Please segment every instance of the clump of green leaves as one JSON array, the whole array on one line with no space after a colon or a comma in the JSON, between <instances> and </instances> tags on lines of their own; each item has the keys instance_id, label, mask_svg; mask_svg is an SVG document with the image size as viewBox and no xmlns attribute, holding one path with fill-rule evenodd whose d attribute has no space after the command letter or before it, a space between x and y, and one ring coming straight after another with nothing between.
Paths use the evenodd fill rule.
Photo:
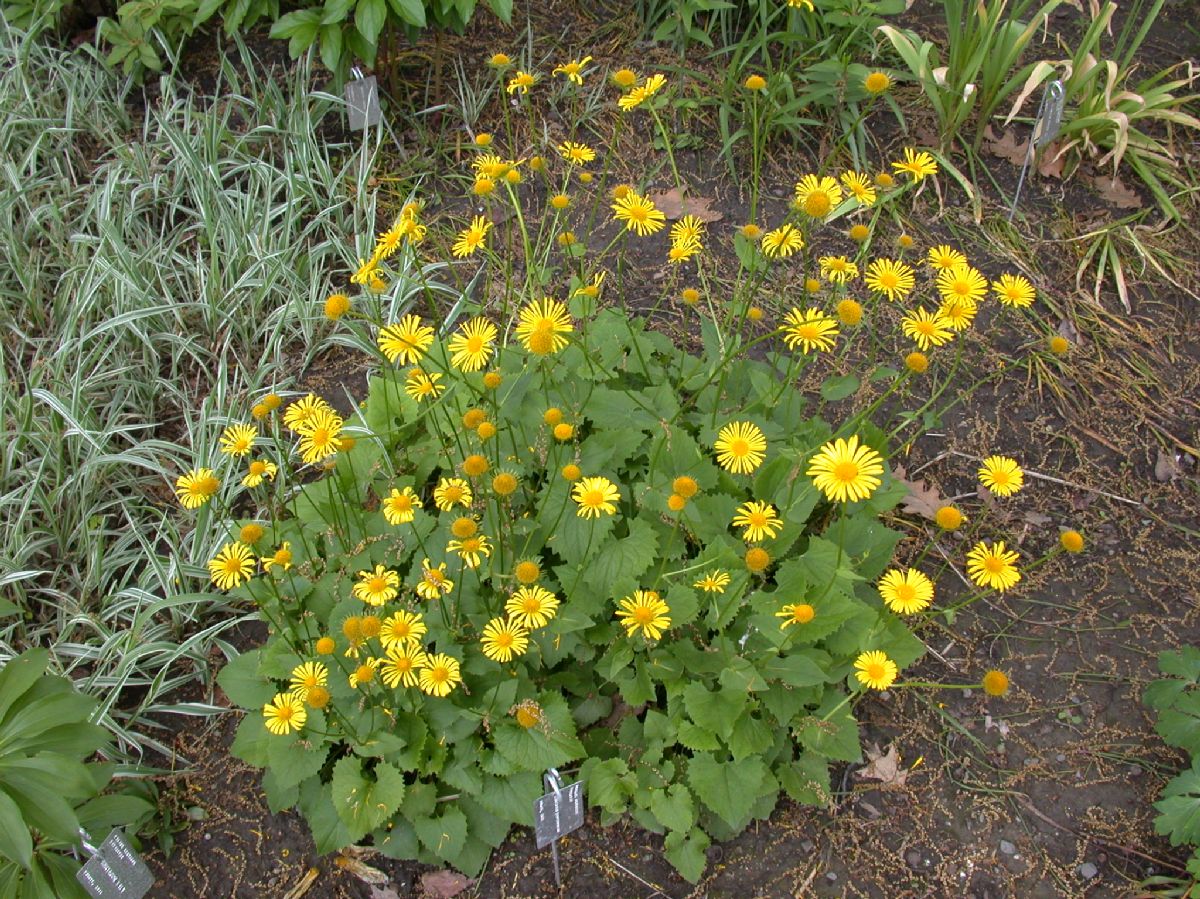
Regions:
<instances>
[{"instance_id":1,"label":"clump of green leaves","mask_svg":"<svg viewBox=\"0 0 1200 899\"><path fill-rule=\"evenodd\" d=\"M9 661L0 671L0 895L47 899L70 899L87 896L74 877L80 865L69 853L80 845L81 827L99 841L109 827L132 822L152 812L152 806L139 797L124 794L100 795L111 779L114 765L87 761L96 751L110 747L111 738L106 730L90 722L98 701L75 691L69 679L45 673L50 656L45 649L33 649Z\"/></svg>"},{"instance_id":2,"label":"clump of green leaves","mask_svg":"<svg viewBox=\"0 0 1200 899\"><path fill-rule=\"evenodd\" d=\"M1194 884L1200 883L1200 647L1189 646L1176 651L1163 651L1158 658L1159 671L1167 677L1152 682L1144 692L1143 702L1157 713L1156 732L1170 745L1181 749L1190 756L1190 765L1164 786L1160 800L1153 805L1159 813L1155 821L1155 832L1168 837L1172 846L1194 846L1193 853L1186 866Z\"/></svg>"},{"instance_id":3,"label":"clump of green leaves","mask_svg":"<svg viewBox=\"0 0 1200 899\"><path fill-rule=\"evenodd\" d=\"M881 649L903 667L924 651L903 620L883 607L871 584L886 568L900 535L878 521L907 491L890 477L867 501L832 507L804 473L807 458L835 432L787 379L791 357L725 359L714 342L706 356L693 356L617 309L594 310L580 297L572 305L581 335L559 354L539 361L514 344L500 348L494 369L503 385L488 392L480 374L457 373L438 344L422 364L451 383L436 402L420 404L405 392L404 374L386 366L371 379L366 403L346 424L356 443L318 482L298 485L267 524L266 545L290 544L296 555L293 571L253 579L233 592L257 603L276 627L266 646L237 658L220 677L232 700L254 711L242 723L233 752L268 771L263 782L273 809L298 805L311 822L319 850L331 851L369 836L383 853L477 871L513 824L529 825L545 768L580 762L589 797L609 822L628 812L647 829L667 834L666 855L691 880L701 876L710 839L726 839L771 813L781 795L818 805L830 801L829 766L860 758L852 663L864 649ZM377 612L349 594L351 581L381 565L400 574L399 594L377 616L403 610L422 617L421 651L450 654L461 663L464 686L441 698L415 688L349 683L365 658L386 656L380 639L359 639L362 618ZM529 651L501 664L481 652L481 634L518 588L514 567L523 560L539 566L539 585L561 599L553 620L528 634ZM329 665L329 701L295 734L269 734L259 710L309 660ZM711 446L730 416L759 425L768 440L767 461L751 475L735 476L714 465ZM775 564L760 572L747 571L747 548L729 528L737 508L753 499L778 509L781 530L763 544ZM641 589L652 590L667 604L670 622L661 640L625 632L616 618L617 602ZM617 514L583 518L562 468L568 464L619 485ZM475 498L469 507L439 513L428 500L437 485L459 474L471 453L490 460L488 474L471 480ZM457 518L472 516L494 545L490 559L473 569L448 548ZM409 524L389 525L378 504L392 489L408 487L426 502ZM443 564L454 588L431 602L414 593L429 568ZM497 434L483 441L459 423L473 408L484 409ZM689 477L700 490L679 512L668 505L676 478ZM543 418L556 408L576 430L569 442L555 439ZM781 627L780 608L801 602L811 606L812 620ZM510 496L497 496L491 479L502 470L521 484ZM728 576L721 592L703 592L697 581L715 571ZM319 657L313 647L321 635L334 638L333 655ZM867 428L868 440L884 451L880 432Z\"/></svg>"}]
</instances>

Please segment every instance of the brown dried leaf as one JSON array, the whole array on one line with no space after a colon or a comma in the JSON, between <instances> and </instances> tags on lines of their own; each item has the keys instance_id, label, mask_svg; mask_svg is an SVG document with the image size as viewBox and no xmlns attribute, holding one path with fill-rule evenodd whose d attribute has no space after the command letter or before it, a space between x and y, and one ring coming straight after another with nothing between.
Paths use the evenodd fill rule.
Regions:
<instances>
[{"instance_id":1,"label":"brown dried leaf","mask_svg":"<svg viewBox=\"0 0 1200 899\"><path fill-rule=\"evenodd\" d=\"M336 866L352 874L359 879L369 884L380 885L386 885L389 881L389 876L384 872L361 861L352 854L343 852L334 861Z\"/></svg>"},{"instance_id":2,"label":"brown dried leaf","mask_svg":"<svg viewBox=\"0 0 1200 899\"><path fill-rule=\"evenodd\" d=\"M1168 482L1180 476L1181 469L1173 453L1171 453L1160 448L1158 454L1154 469L1154 473L1157 480L1161 482Z\"/></svg>"},{"instance_id":3,"label":"brown dried leaf","mask_svg":"<svg viewBox=\"0 0 1200 899\"><path fill-rule=\"evenodd\" d=\"M664 192L650 193L646 196L662 211L668 220L676 220L686 215L692 215L707 223L719 221L724 218L723 213L711 208L712 199L703 197L687 197L677 187Z\"/></svg>"},{"instance_id":4,"label":"brown dried leaf","mask_svg":"<svg viewBox=\"0 0 1200 899\"><path fill-rule=\"evenodd\" d=\"M1099 175L1092 179L1102 199L1120 208L1139 208L1143 207L1143 201L1137 193L1129 188L1117 177L1109 178L1103 175Z\"/></svg>"},{"instance_id":5,"label":"brown dried leaf","mask_svg":"<svg viewBox=\"0 0 1200 899\"><path fill-rule=\"evenodd\" d=\"M868 764L858 771L857 775L861 778L879 780L883 786L903 786L906 782L909 772L900 768L900 761L897 749L894 743L889 746L886 753L881 752L877 745L867 748L866 753L868 760Z\"/></svg>"},{"instance_id":6,"label":"brown dried leaf","mask_svg":"<svg viewBox=\"0 0 1200 899\"><path fill-rule=\"evenodd\" d=\"M922 480L910 481L906 479L906 469L900 465L896 465L894 469L894 477L908 488L908 494L902 502L902 512L919 515L931 521L936 519L937 510L945 504L944 499L936 486L931 485Z\"/></svg>"},{"instance_id":7,"label":"brown dried leaf","mask_svg":"<svg viewBox=\"0 0 1200 899\"><path fill-rule=\"evenodd\" d=\"M1053 141L1043 148L1038 164L1038 172L1044 177L1050 177L1062 180L1066 158L1066 154L1058 141Z\"/></svg>"},{"instance_id":8,"label":"brown dried leaf","mask_svg":"<svg viewBox=\"0 0 1200 899\"><path fill-rule=\"evenodd\" d=\"M421 876L421 887L429 899L451 899L472 885L474 881L457 872L447 869L427 873Z\"/></svg>"},{"instance_id":9,"label":"brown dried leaf","mask_svg":"<svg viewBox=\"0 0 1200 899\"><path fill-rule=\"evenodd\" d=\"M1030 141L1026 140L1019 144L1016 143L1015 136L1012 130L1006 130L998 140L988 141L985 146L989 152L996 156L1007 160L1014 165L1020 166L1024 164Z\"/></svg>"}]
</instances>

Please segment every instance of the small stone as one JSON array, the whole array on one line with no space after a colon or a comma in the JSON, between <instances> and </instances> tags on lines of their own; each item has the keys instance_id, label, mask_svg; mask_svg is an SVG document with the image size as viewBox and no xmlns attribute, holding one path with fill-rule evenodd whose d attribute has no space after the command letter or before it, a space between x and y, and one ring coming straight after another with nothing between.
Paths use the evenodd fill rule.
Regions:
<instances>
[{"instance_id":1,"label":"small stone","mask_svg":"<svg viewBox=\"0 0 1200 899\"><path fill-rule=\"evenodd\" d=\"M1133 764L1129 766L1128 771L1129 776L1134 777L1141 775L1143 770L1140 765Z\"/></svg>"},{"instance_id":2,"label":"small stone","mask_svg":"<svg viewBox=\"0 0 1200 899\"><path fill-rule=\"evenodd\" d=\"M1090 880L1094 878L1098 875L1099 871L1096 865L1090 862L1085 862L1079 866L1077 870L1080 876L1086 880Z\"/></svg>"},{"instance_id":3,"label":"small stone","mask_svg":"<svg viewBox=\"0 0 1200 899\"><path fill-rule=\"evenodd\" d=\"M836 882L839 876L834 872L831 871L826 873L825 877L827 881L831 883Z\"/></svg>"},{"instance_id":4,"label":"small stone","mask_svg":"<svg viewBox=\"0 0 1200 899\"><path fill-rule=\"evenodd\" d=\"M805 840L801 842L800 848L805 852L812 852L816 845L810 840Z\"/></svg>"},{"instance_id":5,"label":"small stone","mask_svg":"<svg viewBox=\"0 0 1200 899\"><path fill-rule=\"evenodd\" d=\"M1066 755L1062 753L1058 753L1055 757L1056 761L1061 763L1066 761Z\"/></svg>"},{"instance_id":6,"label":"small stone","mask_svg":"<svg viewBox=\"0 0 1200 899\"><path fill-rule=\"evenodd\" d=\"M973 690L969 689L965 689L961 692L964 698L970 698L973 694Z\"/></svg>"},{"instance_id":7,"label":"small stone","mask_svg":"<svg viewBox=\"0 0 1200 899\"><path fill-rule=\"evenodd\" d=\"M909 867L917 870L921 865L922 860L920 852L914 849L907 852L905 856L905 860Z\"/></svg>"},{"instance_id":8,"label":"small stone","mask_svg":"<svg viewBox=\"0 0 1200 899\"><path fill-rule=\"evenodd\" d=\"M1002 854L1013 856L1016 852L1016 846L1007 840L1001 840L999 844L999 849Z\"/></svg>"}]
</instances>

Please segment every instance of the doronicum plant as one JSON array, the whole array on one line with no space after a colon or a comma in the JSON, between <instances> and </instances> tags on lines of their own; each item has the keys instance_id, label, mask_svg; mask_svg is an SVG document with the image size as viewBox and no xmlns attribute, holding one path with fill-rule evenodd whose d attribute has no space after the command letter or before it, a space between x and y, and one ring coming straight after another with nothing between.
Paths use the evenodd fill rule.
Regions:
<instances>
[{"instance_id":1,"label":"doronicum plant","mask_svg":"<svg viewBox=\"0 0 1200 899\"><path fill-rule=\"evenodd\" d=\"M604 825L626 815L664 838L665 857L689 880L702 876L708 846L769 815L782 797L823 806L832 801L831 768L861 758L856 706L869 691L920 685L899 678L925 649L912 627L930 614L952 615L973 597L938 612L922 549L893 564L901 533L883 520L908 493L887 462L893 440L932 418L964 352L962 337L990 292L998 316L1029 309L1037 291L1014 274L990 283L957 249L937 246L915 262L870 253L881 209L939 170L931 154L911 148L885 172L801 176L790 213L771 230L735 234L739 266L727 301L708 290L718 273L706 223L686 214L671 225L646 188L604 186L606 153L571 135L519 160L501 155L494 139L476 140L470 191L482 208L451 235L424 219L420 201L408 202L322 312L369 361L366 395L346 413L316 395L262 394L213 425L216 447L174 483L180 503L216 526L209 578L230 600L252 604L270 627L265 645L234 657L218 677L230 700L246 709L232 752L264 771L263 786L272 809L299 808L323 853L368 840L380 853L478 872L514 824L529 826L548 766L581 776ZM694 340L675 341L625 306L627 254L663 243L669 290L689 316ZM613 111L619 128L665 131L652 106L672 90L664 75L627 79ZM964 558L969 579L982 590L1010 590L1022 579L1019 552L980 539ZM880 327L892 319L915 347L899 369L875 360L874 340L852 366L839 366L868 317ZM1025 476L1013 458L983 459L980 482L998 498L1020 491ZM505 70L517 117L534 117L539 73ZM845 218L851 253L808 258L812 235ZM785 282L800 269L813 302L798 308ZM438 270L420 258L441 241L458 264ZM962 511L938 509L939 528L964 526ZM462 292L434 279L471 269ZM839 404L866 389L874 395L849 414ZM1009 680L992 671L984 690L1001 696ZM894 426L880 411L890 399L904 408ZM930 290L941 296L930 310L915 299Z\"/></svg>"}]
</instances>

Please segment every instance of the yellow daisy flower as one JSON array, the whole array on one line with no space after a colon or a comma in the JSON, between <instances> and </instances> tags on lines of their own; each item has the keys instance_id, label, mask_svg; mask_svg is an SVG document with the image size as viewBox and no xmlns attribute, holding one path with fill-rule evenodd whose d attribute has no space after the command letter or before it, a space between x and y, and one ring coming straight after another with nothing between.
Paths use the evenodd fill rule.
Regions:
<instances>
[{"instance_id":1,"label":"yellow daisy flower","mask_svg":"<svg viewBox=\"0 0 1200 899\"><path fill-rule=\"evenodd\" d=\"M616 485L604 477L585 477L576 483L572 489L572 497L578 504L577 515L580 517L599 518L602 513L612 515L617 511L616 503L620 501L620 493Z\"/></svg>"},{"instance_id":2,"label":"yellow daisy flower","mask_svg":"<svg viewBox=\"0 0 1200 899\"><path fill-rule=\"evenodd\" d=\"M225 544L213 559L207 563L211 579L219 590L228 590L236 588L253 576L255 568L255 560L250 548L238 542Z\"/></svg>"},{"instance_id":3,"label":"yellow daisy flower","mask_svg":"<svg viewBox=\"0 0 1200 899\"><path fill-rule=\"evenodd\" d=\"M220 481L215 475L214 470L207 468L198 468L188 472L177 479L175 491L180 504L187 509L195 509L201 507L216 493L220 486Z\"/></svg>"},{"instance_id":4,"label":"yellow daisy flower","mask_svg":"<svg viewBox=\"0 0 1200 899\"><path fill-rule=\"evenodd\" d=\"M220 439L220 451L227 455L239 457L247 455L252 451L258 432L254 426L243 424L233 424L225 428Z\"/></svg>"},{"instance_id":5,"label":"yellow daisy flower","mask_svg":"<svg viewBox=\"0 0 1200 899\"><path fill-rule=\"evenodd\" d=\"M460 258L468 256L484 245L487 235L492 227L492 222L483 216L474 216L470 226L459 233L456 241L452 247L452 254L456 257Z\"/></svg>"},{"instance_id":6,"label":"yellow daisy flower","mask_svg":"<svg viewBox=\"0 0 1200 899\"><path fill-rule=\"evenodd\" d=\"M623 598L618 605L617 618L630 637L639 632L649 639L659 640L666 629L670 627L669 608L656 591L638 589L632 596Z\"/></svg>"},{"instance_id":7,"label":"yellow daisy flower","mask_svg":"<svg viewBox=\"0 0 1200 899\"><path fill-rule=\"evenodd\" d=\"M530 630L542 627L555 617L560 602L553 593L537 585L519 587L506 602L505 611L514 622Z\"/></svg>"},{"instance_id":8,"label":"yellow daisy flower","mask_svg":"<svg viewBox=\"0 0 1200 899\"><path fill-rule=\"evenodd\" d=\"M292 732L301 730L307 721L307 711L304 707L302 699L291 693L277 693L272 700L263 706L263 711L266 729L271 733L280 736L285 736Z\"/></svg>"},{"instance_id":9,"label":"yellow daisy flower","mask_svg":"<svg viewBox=\"0 0 1200 899\"><path fill-rule=\"evenodd\" d=\"M441 563L434 568L429 559L425 558L422 564L422 579L416 586L416 591L421 598L432 601L438 599L444 594L450 593L454 587L454 583L446 575L446 563Z\"/></svg>"},{"instance_id":10,"label":"yellow daisy flower","mask_svg":"<svg viewBox=\"0 0 1200 899\"><path fill-rule=\"evenodd\" d=\"M435 505L440 511L446 512L451 511L457 504L468 508L472 501L472 493L471 488L467 481L457 478L446 478L442 477L435 488L433 497Z\"/></svg>"},{"instance_id":11,"label":"yellow daisy flower","mask_svg":"<svg viewBox=\"0 0 1200 899\"><path fill-rule=\"evenodd\" d=\"M865 500L883 483L879 476L883 471L882 457L875 451L864 444L860 446L858 435L853 435L847 440L840 438L825 444L812 459L806 473L831 502L845 502Z\"/></svg>"},{"instance_id":12,"label":"yellow daisy flower","mask_svg":"<svg viewBox=\"0 0 1200 899\"><path fill-rule=\"evenodd\" d=\"M527 629L514 621L503 618L494 618L486 624L481 634L482 653L488 658L503 663L511 661L513 657L523 655L527 650L529 641Z\"/></svg>"},{"instance_id":13,"label":"yellow daisy flower","mask_svg":"<svg viewBox=\"0 0 1200 899\"><path fill-rule=\"evenodd\" d=\"M795 349L798 344L804 354L815 350L826 351L832 348L839 333L837 322L819 309L810 308L801 313L798 309L792 308L785 318L783 342L791 349Z\"/></svg>"},{"instance_id":14,"label":"yellow daisy flower","mask_svg":"<svg viewBox=\"0 0 1200 899\"><path fill-rule=\"evenodd\" d=\"M774 538L783 525L772 504L756 501L743 504L738 508L732 520L732 526L745 528L741 539L747 542L754 543Z\"/></svg>"},{"instance_id":15,"label":"yellow daisy flower","mask_svg":"<svg viewBox=\"0 0 1200 899\"><path fill-rule=\"evenodd\" d=\"M385 656L378 660L381 681L390 688L418 686L420 671L429 665L427 653L415 642L394 642L385 646Z\"/></svg>"},{"instance_id":16,"label":"yellow daisy flower","mask_svg":"<svg viewBox=\"0 0 1200 899\"><path fill-rule=\"evenodd\" d=\"M629 111L639 106L663 88L667 82L666 76L660 74L651 75L642 85L634 87L618 100L618 105L622 111Z\"/></svg>"},{"instance_id":17,"label":"yellow daisy flower","mask_svg":"<svg viewBox=\"0 0 1200 899\"><path fill-rule=\"evenodd\" d=\"M991 286L993 292L1003 305L1015 308L1023 308L1031 306L1036 297L1036 291L1032 284L1023 276L1004 274L995 282Z\"/></svg>"},{"instance_id":18,"label":"yellow daisy flower","mask_svg":"<svg viewBox=\"0 0 1200 899\"><path fill-rule=\"evenodd\" d=\"M872 261L867 267L864 279L869 289L885 295L891 301L904 298L915 286L915 274L912 268L902 261L887 259L878 259Z\"/></svg>"},{"instance_id":19,"label":"yellow daisy flower","mask_svg":"<svg viewBox=\"0 0 1200 899\"><path fill-rule=\"evenodd\" d=\"M529 303L521 309L515 334L527 351L536 355L547 355L558 352L567 346L568 340L565 335L575 330L565 304L545 296L542 300Z\"/></svg>"},{"instance_id":20,"label":"yellow daisy flower","mask_svg":"<svg viewBox=\"0 0 1200 899\"><path fill-rule=\"evenodd\" d=\"M905 148L903 159L892 163L892 168L898 173L906 173L910 175L914 182L920 182L925 176L934 175L938 172L938 166L931 154L925 151L916 151L912 148Z\"/></svg>"},{"instance_id":21,"label":"yellow daisy flower","mask_svg":"<svg viewBox=\"0 0 1200 899\"><path fill-rule=\"evenodd\" d=\"M665 216L651 200L632 191L626 196L615 201L611 207L614 213L614 219L624 223L627 230L632 231L642 237L655 233L665 227Z\"/></svg>"},{"instance_id":22,"label":"yellow daisy flower","mask_svg":"<svg viewBox=\"0 0 1200 899\"><path fill-rule=\"evenodd\" d=\"M840 186L831 176L804 175L795 185L795 207L811 218L822 219L842 202L843 194Z\"/></svg>"},{"instance_id":23,"label":"yellow daisy flower","mask_svg":"<svg viewBox=\"0 0 1200 899\"><path fill-rule=\"evenodd\" d=\"M1022 489L1024 474L1017 461L1009 457L993 455L984 459L978 474L981 484L994 494L1001 497L1005 497L1013 495Z\"/></svg>"},{"instance_id":24,"label":"yellow daisy flower","mask_svg":"<svg viewBox=\"0 0 1200 899\"><path fill-rule=\"evenodd\" d=\"M703 576L693 583L694 588L710 593L723 594L726 588L731 583L731 577L728 572L718 569L714 569Z\"/></svg>"},{"instance_id":25,"label":"yellow daisy flower","mask_svg":"<svg viewBox=\"0 0 1200 899\"><path fill-rule=\"evenodd\" d=\"M434 340L434 328L422 324L421 319L415 315L405 315L400 322L387 326L380 331L378 338L378 345L390 363L413 364L419 362Z\"/></svg>"},{"instance_id":26,"label":"yellow daisy flower","mask_svg":"<svg viewBox=\"0 0 1200 899\"><path fill-rule=\"evenodd\" d=\"M372 606L378 607L394 599L398 594L400 579L397 572L380 564L375 566L374 571L366 570L358 572L358 581L353 585L352 592L354 597Z\"/></svg>"},{"instance_id":27,"label":"yellow daisy flower","mask_svg":"<svg viewBox=\"0 0 1200 899\"><path fill-rule=\"evenodd\" d=\"M894 612L905 615L913 614L927 608L932 602L934 594L934 584L924 573L909 567L905 572L895 568L885 573L878 585L879 592L885 604Z\"/></svg>"},{"instance_id":28,"label":"yellow daisy flower","mask_svg":"<svg viewBox=\"0 0 1200 899\"><path fill-rule=\"evenodd\" d=\"M1020 579L1020 574L1016 566L1019 556L1017 552L1006 549L1005 543L1001 541L990 547L986 542L981 541L967 554L967 572L973 582L980 587L988 587L1003 592L1015 585Z\"/></svg>"},{"instance_id":29,"label":"yellow daisy flower","mask_svg":"<svg viewBox=\"0 0 1200 899\"><path fill-rule=\"evenodd\" d=\"M398 644L411 645L418 644L427 631L422 615L405 610L398 610L383 620L380 630L379 639L385 648Z\"/></svg>"},{"instance_id":30,"label":"yellow daisy flower","mask_svg":"<svg viewBox=\"0 0 1200 899\"><path fill-rule=\"evenodd\" d=\"M764 434L755 424L748 422L735 422L722 427L714 444L718 465L735 474L748 474L757 469L764 459L767 446Z\"/></svg>"},{"instance_id":31,"label":"yellow daisy flower","mask_svg":"<svg viewBox=\"0 0 1200 899\"><path fill-rule=\"evenodd\" d=\"M804 240L800 230L790 223L785 223L778 228L763 234L761 241L762 252L769 258L779 257L784 258L789 257L803 248Z\"/></svg>"},{"instance_id":32,"label":"yellow daisy flower","mask_svg":"<svg viewBox=\"0 0 1200 899\"><path fill-rule=\"evenodd\" d=\"M864 652L859 655L854 664L856 677L861 684L869 689L884 690L894 683L898 675L898 666L884 652L877 650Z\"/></svg>"},{"instance_id":33,"label":"yellow daisy flower","mask_svg":"<svg viewBox=\"0 0 1200 899\"><path fill-rule=\"evenodd\" d=\"M953 338L950 322L937 311L929 314L922 306L901 320L902 332L916 343L921 350L927 350L932 346L941 346Z\"/></svg>"},{"instance_id":34,"label":"yellow daisy flower","mask_svg":"<svg viewBox=\"0 0 1200 899\"><path fill-rule=\"evenodd\" d=\"M422 503L419 497L408 487L404 487L403 491L393 488L388 495L381 500L381 508L388 524L396 525L413 522L416 510L422 508Z\"/></svg>"},{"instance_id":35,"label":"yellow daisy flower","mask_svg":"<svg viewBox=\"0 0 1200 899\"><path fill-rule=\"evenodd\" d=\"M476 371L484 367L490 359L494 351L493 345L498 333L495 325L481 317L475 317L463 325L456 334L451 337L448 343L448 348L451 353L451 364L463 371L470 372Z\"/></svg>"},{"instance_id":36,"label":"yellow daisy flower","mask_svg":"<svg viewBox=\"0 0 1200 899\"><path fill-rule=\"evenodd\" d=\"M247 471L241 482L243 486L251 488L260 486L265 478L273 481L278 471L277 465L273 462L266 460L252 460L249 465Z\"/></svg>"},{"instance_id":37,"label":"yellow daisy flower","mask_svg":"<svg viewBox=\"0 0 1200 899\"><path fill-rule=\"evenodd\" d=\"M427 656L425 667L421 668L419 672L419 686L422 691L432 696L443 697L449 694L458 684L462 683L462 679L458 660L444 653L435 653Z\"/></svg>"},{"instance_id":38,"label":"yellow daisy flower","mask_svg":"<svg viewBox=\"0 0 1200 899\"><path fill-rule=\"evenodd\" d=\"M570 61L566 63L555 67L552 71L552 75L563 75L572 83L578 86L582 86L583 82L582 71L587 64L592 61L591 55L584 58Z\"/></svg>"}]
</instances>

